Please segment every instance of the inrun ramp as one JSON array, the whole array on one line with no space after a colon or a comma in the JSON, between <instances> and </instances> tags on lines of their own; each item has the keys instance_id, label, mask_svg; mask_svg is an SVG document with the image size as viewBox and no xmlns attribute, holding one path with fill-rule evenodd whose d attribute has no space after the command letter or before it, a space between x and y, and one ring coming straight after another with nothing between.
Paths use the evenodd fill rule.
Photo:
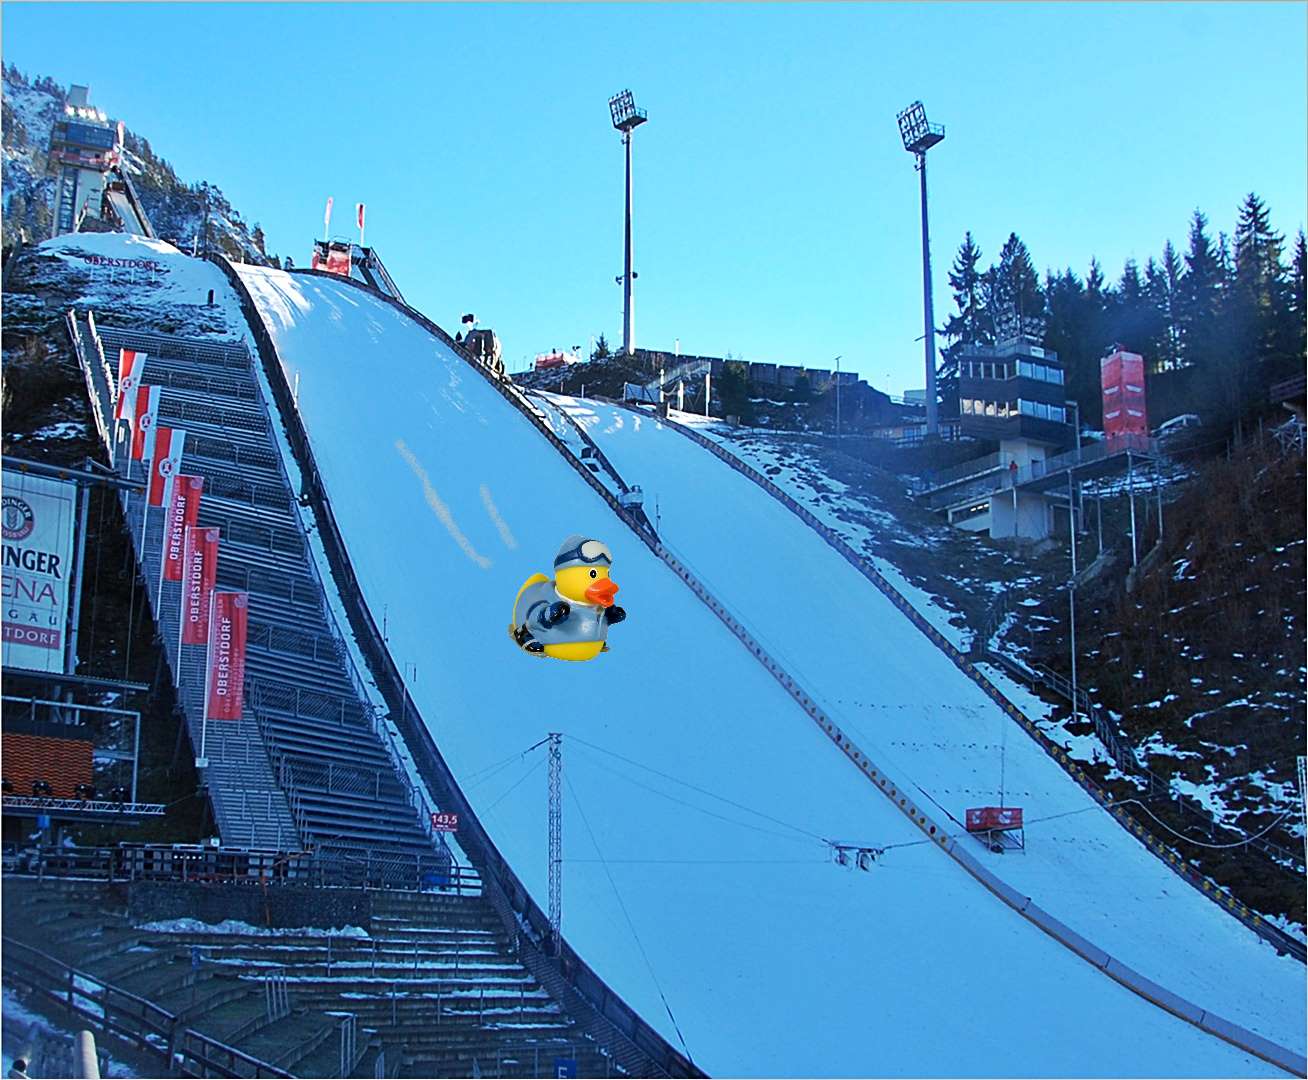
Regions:
<instances>
[{"instance_id":1,"label":"inrun ramp","mask_svg":"<svg viewBox=\"0 0 1308 1080\"><path fill-rule=\"evenodd\" d=\"M539 750L519 756L551 731L565 732L564 934L587 962L676 1046L681 1032L697 1066L722 1075L1278 1075L1277 1070L1155 1007L1094 969L1015 914L940 852L848 763L720 621L641 543L542 437L471 365L402 312L353 284L243 266L240 271L275 342L365 597L398 663L411 666L411 693L481 820L536 898L546 896L545 772ZM513 597L527 575L548 568L560 541L572 531L597 536L615 549L613 574L630 617L610 633L611 652L588 664L544 663L518 653L506 634ZM891 849L872 873L851 872L831 864L823 838L862 842ZM730 547L738 507L724 496L711 511L716 543Z\"/></svg>"}]
</instances>

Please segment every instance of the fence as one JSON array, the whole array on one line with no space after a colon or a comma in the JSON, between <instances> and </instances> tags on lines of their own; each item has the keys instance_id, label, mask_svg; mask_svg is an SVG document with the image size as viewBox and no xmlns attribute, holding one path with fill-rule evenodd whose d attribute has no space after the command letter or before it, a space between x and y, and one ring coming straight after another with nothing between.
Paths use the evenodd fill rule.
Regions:
<instances>
[{"instance_id":1,"label":"fence","mask_svg":"<svg viewBox=\"0 0 1308 1080\"><path fill-rule=\"evenodd\" d=\"M56 958L5 936L5 977L83 1020L103 1034L115 1036L162 1065L161 1075L189 1075L226 1077L281 1078L293 1075L188 1027L181 1017L147 1000L69 966Z\"/></svg>"},{"instance_id":2,"label":"fence","mask_svg":"<svg viewBox=\"0 0 1308 1080\"><path fill-rule=\"evenodd\" d=\"M1141 764L1134 749L1105 715L1104 710L1079 686L1076 692L1077 709L1092 724L1096 735L1117 767L1144 784L1146 797L1167 799L1173 808L1191 819L1211 837L1220 833L1259 851L1280 864L1302 869L1304 865L1303 853L1297 853L1263 837L1248 837L1215 819L1211 813L1175 790L1171 781L1153 772ZM1045 687L1070 702L1073 696L1070 681L1042 665L1026 666L1004 654L987 649L981 658L1000 666L1021 683Z\"/></svg>"}]
</instances>

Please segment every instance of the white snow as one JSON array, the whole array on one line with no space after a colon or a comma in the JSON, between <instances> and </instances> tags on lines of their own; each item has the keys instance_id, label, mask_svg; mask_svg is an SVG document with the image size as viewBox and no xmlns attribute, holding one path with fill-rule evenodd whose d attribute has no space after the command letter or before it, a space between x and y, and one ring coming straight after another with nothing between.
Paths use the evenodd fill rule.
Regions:
<instances>
[{"instance_id":1,"label":"white snow","mask_svg":"<svg viewBox=\"0 0 1308 1080\"><path fill-rule=\"evenodd\" d=\"M910 845L921 836L848 762L705 607L621 525L608 507L478 373L398 312L345 283L242 267L290 375L301 372L299 406L366 599L375 613L387 605L390 646L398 661L423 656L425 677L411 689L456 776L469 777L559 729L565 733L564 932L583 957L675 1045L655 976L700 1067L722 1075L946 1075L1267 1075L1272 1069L1148 1004L1078 959L991 896L930 845ZM895 611L881 612L873 589L819 542L817 550L790 525L797 519L687 440L621 410L602 410L589 430L629 482L662 492L672 541L785 656L861 705L837 711L877 757L933 786L935 795L956 809L992 795L1000 726L987 702ZM1283 962L1160 867L1096 809L1030 829L1038 850L1020 858L1032 891L1058 913L1073 880L1092 939L1114 926L1131 963L1185 945L1163 982L1302 1049L1303 969ZM519 653L506 635L513 597L528 574L548 567L560 540L577 531L608 541L629 619L611 632L612 651L585 665L537 660ZM538 751L468 794L498 845L538 899L546 897L545 779ZM1057 773L1028 764L1035 748L1015 729L1008 734L1010 768L1036 786L1022 795L1038 814L1091 803ZM831 865L820 837L856 838L891 848L872 873L847 873ZM962 1002L992 994L1016 1028ZM1168 934L1161 908L1176 909L1181 930ZM1199 957L1217 973L1192 981ZM1116 1037L1085 1039L1087 1023ZM502 522L487 513L486 488ZM1092 885L1119 874L1125 885Z\"/></svg>"},{"instance_id":2,"label":"white snow","mask_svg":"<svg viewBox=\"0 0 1308 1080\"><path fill-rule=\"evenodd\" d=\"M957 820L967 807L997 802L1002 768L1008 805L1024 805L1028 819L1026 857L983 855L995 873L1111 954L1177 993L1302 1052L1305 1041L1303 966L1278 956L1249 930L1179 878L1118 824L872 585L781 503L692 441L656 419L598 403L573 401L567 405L626 479L660 495L664 539L869 754L899 777L909 777Z\"/></svg>"},{"instance_id":3,"label":"white snow","mask_svg":"<svg viewBox=\"0 0 1308 1080\"><path fill-rule=\"evenodd\" d=\"M71 1045L75 1039L75 1031L53 1022L43 1015L28 1009L18 993L7 986L3 990L3 1012L7 1035L17 1026L21 1026L21 1030L15 1034L24 1034L34 1025L48 1037L57 1040L66 1040ZM111 1057L98 1047L97 1054L103 1062L107 1062L108 1068L102 1071L102 1075L114 1078L129 1078L137 1075L130 1068ZM0 1070L7 1077L10 1073L16 1052L21 1053L23 1049L6 1037ZM86 1005L85 1001L79 1000L79 1004Z\"/></svg>"},{"instance_id":4,"label":"white snow","mask_svg":"<svg viewBox=\"0 0 1308 1080\"><path fill-rule=\"evenodd\" d=\"M171 919L140 924L137 929L150 932L181 934L207 934L257 936L263 937L368 938L368 933L361 927L347 925L337 928L302 927L290 928L275 928L257 927L239 920L229 919L213 924L190 918Z\"/></svg>"}]
</instances>

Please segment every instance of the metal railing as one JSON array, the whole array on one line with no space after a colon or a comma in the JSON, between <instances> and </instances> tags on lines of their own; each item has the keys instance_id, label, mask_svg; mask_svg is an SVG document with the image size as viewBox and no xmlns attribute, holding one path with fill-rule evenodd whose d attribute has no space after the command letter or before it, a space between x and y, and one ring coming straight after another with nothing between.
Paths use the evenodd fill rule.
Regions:
<instances>
[{"instance_id":1,"label":"metal railing","mask_svg":"<svg viewBox=\"0 0 1308 1080\"><path fill-rule=\"evenodd\" d=\"M180 1072L184 1075L229 1077L284 1078L292 1074L187 1026L182 1017L142 997L135 995L8 936L3 939L5 954L4 977L83 1020L100 1033L116 1036L161 1065L161 1076Z\"/></svg>"}]
</instances>

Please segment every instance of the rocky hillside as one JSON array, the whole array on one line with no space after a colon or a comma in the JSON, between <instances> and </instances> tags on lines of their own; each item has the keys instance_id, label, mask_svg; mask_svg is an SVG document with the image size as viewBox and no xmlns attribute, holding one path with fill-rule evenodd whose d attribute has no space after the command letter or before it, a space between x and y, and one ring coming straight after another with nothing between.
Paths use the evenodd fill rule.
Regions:
<instances>
[{"instance_id":1,"label":"rocky hillside","mask_svg":"<svg viewBox=\"0 0 1308 1080\"><path fill-rule=\"evenodd\" d=\"M21 237L36 243L51 236L55 180L48 172L47 153L52 127L64 108L67 91L47 77L30 78L10 64L3 70L3 244L7 248ZM280 265L279 260L266 252L261 227L247 223L216 186L206 182L184 183L166 160L156 155L147 139L128 128L125 135L125 164L132 177L156 234L186 252L203 245L206 225L209 244L230 257L250 262Z\"/></svg>"}]
</instances>

